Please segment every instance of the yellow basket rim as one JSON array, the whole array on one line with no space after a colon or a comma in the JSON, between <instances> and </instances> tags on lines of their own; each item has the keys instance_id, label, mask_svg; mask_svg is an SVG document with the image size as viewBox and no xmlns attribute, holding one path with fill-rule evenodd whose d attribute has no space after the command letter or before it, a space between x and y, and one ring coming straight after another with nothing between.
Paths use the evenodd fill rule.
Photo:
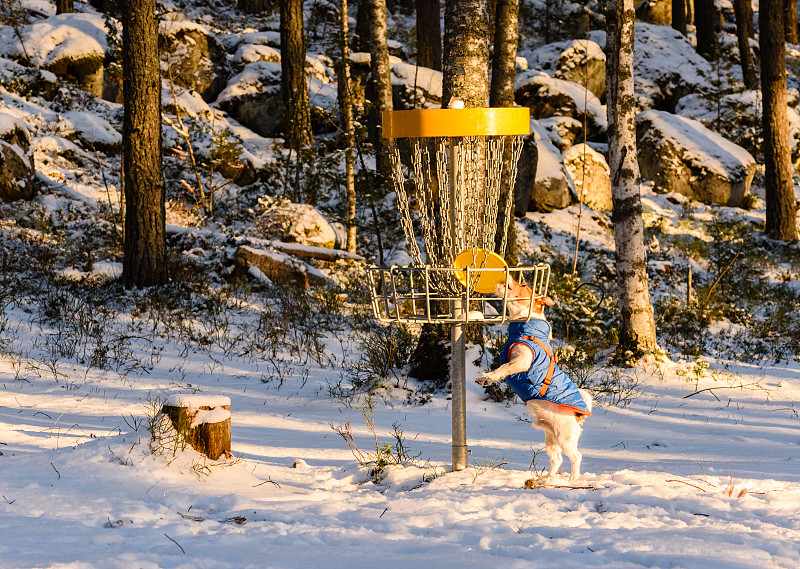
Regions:
<instances>
[{"instance_id":1,"label":"yellow basket rim","mask_svg":"<svg viewBox=\"0 0 800 569\"><path fill-rule=\"evenodd\" d=\"M399 138L446 137L520 135L530 135L530 109L526 107L506 107L502 108L431 109L388 111L382 112L383 124L382 137L391 139Z\"/></svg>"}]
</instances>

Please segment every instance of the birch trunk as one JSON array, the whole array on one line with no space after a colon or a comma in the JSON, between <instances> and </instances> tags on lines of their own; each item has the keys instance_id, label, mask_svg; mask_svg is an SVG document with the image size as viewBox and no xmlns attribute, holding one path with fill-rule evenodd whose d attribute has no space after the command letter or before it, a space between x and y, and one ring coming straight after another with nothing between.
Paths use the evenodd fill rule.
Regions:
<instances>
[{"instance_id":1,"label":"birch trunk","mask_svg":"<svg viewBox=\"0 0 800 569\"><path fill-rule=\"evenodd\" d=\"M761 81L763 105L762 121L766 203L766 234L772 238L788 241L797 240L796 214L797 208L794 197L793 167L791 161L791 141L789 135L787 101L783 9L782 0L761 0L759 19L760 30L759 37L761 68Z\"/></svg>"},{"instance_id":2,"label":"birch trunk","mask_svg":"<svg viewBox=\"0 0 800 569\"><path fill-rule=\"evenodd\" d=\"M125 192L125 236L122 281L125 285L141 287L167 283L165 220L165 189L161 161L161 82L158 51L158 27L156 0L137 0L122 3L123 43L122 47L124 116L123 121L123 172Z\"/></svg>"},{"instance_id":3,"label":"birch trunk","mask_svg":"<svg viewBox=\"0 0 800 569\"><path fill-rule=\"evenodd\" d=\"M345 172L347 220L347 229L346 250L350 253L356 253L356 199L353 152L354 133L352 95L350 83L348 33L348 23L347 0L340 0L340 35L341 57L338 76L338 98L345 149Z\"/></svg>"},{"instance_id":4,"label":"birch trunk","mask_svg":"<svg viewBox=\"0 0 800 569\"><path fill-rule=\"evenodd\" d=\"M488 37L488 17L486 0L450 0L445 4L445 26L443 60L443 107L447 107L452 97L456 97L462 100L467 108L477 108L486 107L488 102L488 70L489 60Z\"/></svg>"},{"instance_id":5,"label":"birch trunk","mask_svg":"<svg viewBox=\"0 0 800 569\"><path fill-rule=\"evenodd\" d=\"M619 348L621 352L629 350L636 355L653 350L656 346L656 335L647 274L641 199L638 182L639 172L637 158L633 69L634 24L635 14L633 0L608 0L606 17L607 29L607 107L609 131L609 162L611 174L613 210L612 217L614 228L618 302L621 313L620 339Z\"/></svg>"},{"instance_id":6,"label":"birch trunk","mask_svg":"<svg viewBox=\"0 0 800 569\"><path fill-rule=\"evenodd\" d=\"M375 126L371 128L371 140L376 150L378 177L377 184L383 188L390 175L390 166L387 154L383 151L384 143L382 138L383 112L393 110L391 71L388 48L387 9L386 0L365 0L368 4L369 19L371 23L368 29L368 41L371 58L371 67L370 92L374 107L374 117L370 122Z\"/></svg>"}]
</instances>

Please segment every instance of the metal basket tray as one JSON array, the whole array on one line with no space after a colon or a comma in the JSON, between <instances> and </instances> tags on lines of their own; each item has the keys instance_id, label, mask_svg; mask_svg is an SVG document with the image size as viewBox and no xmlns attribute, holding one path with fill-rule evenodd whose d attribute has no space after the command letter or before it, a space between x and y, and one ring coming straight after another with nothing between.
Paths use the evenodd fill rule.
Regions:
<instances>
[{"instance_id":1,"label":"metal basket tray","mask_svg":"<svg viewBox=\"0 0 800 569\"><path fill-rule=\"evenodd\" d=\"M533 294L529 301L532 308L535 299L546 296L550 277L550 266L543 263L535 266L527 266L496 268L463 268L424 266L396 266L386 267L370 266L367 270L374 316L381 322L450 324L455 323L476 323L495 324L513 321L508 312L508 302L523 299L510 297L506 288L502 297L472 292L477 281L483 273L499 273L498 282L507 282L511 278L532 288ZM442 286L442 282L459 282L465 283L456 287ZM460 305L469 309L455 311L454 305ZM455 273L462 273L457 280Z\"/></svg>"}]
</instances>

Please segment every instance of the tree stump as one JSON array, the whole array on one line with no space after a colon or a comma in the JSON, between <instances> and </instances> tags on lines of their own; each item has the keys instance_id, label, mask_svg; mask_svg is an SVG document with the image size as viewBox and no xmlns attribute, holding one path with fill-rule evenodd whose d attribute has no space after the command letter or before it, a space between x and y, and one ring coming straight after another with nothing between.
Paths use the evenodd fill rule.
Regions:
<instances>
[{"instance_id":1,"label":"tree stump","mask_svg":"<svg viewBox=\"0 0 800 569\"><path fill-rule=\"evenodd\" d=\"M231 450L231 429L230 398L222 396L185 395L176 395L170 397L162 407L162 413L169 417L180 438L196 450L213 460L217 460L221 455L229 455Z\"/></svg>"}]
</instances>

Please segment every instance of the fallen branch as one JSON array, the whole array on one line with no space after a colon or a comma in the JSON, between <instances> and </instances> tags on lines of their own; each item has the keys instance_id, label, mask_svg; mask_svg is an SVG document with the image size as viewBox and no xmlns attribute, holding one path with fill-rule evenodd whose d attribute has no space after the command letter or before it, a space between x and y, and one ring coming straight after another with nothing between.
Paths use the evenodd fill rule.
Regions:
<instances>
[{"instance_id":1,"label":"fallen branch","mask_svg":"<svg viewBox=\"0 0 800 569\"><path fill-rule=\"evenodd\" d=\"M175 540L169 536L165 533L164 532L165 537L177 545L180 549L185 556L186 554L186 553L183 547Z\"/></svg>"},{"instance_id":2,"label":"fallen branch","mask_svg":"<svg viewBox=\"0 0 800 569\"><path fill-rule=\"evenodd\" d=\"M742 389L750 387L757 388L763 391L769 391L757 382L754 383L745 384L739 383L738 385L722 386L717 386L701 389L694 392L683 397L685 399L693 396L707 391L711 393L718 401L720 400L713 391L721 389Z\"/></svg>"}]
</instances>

